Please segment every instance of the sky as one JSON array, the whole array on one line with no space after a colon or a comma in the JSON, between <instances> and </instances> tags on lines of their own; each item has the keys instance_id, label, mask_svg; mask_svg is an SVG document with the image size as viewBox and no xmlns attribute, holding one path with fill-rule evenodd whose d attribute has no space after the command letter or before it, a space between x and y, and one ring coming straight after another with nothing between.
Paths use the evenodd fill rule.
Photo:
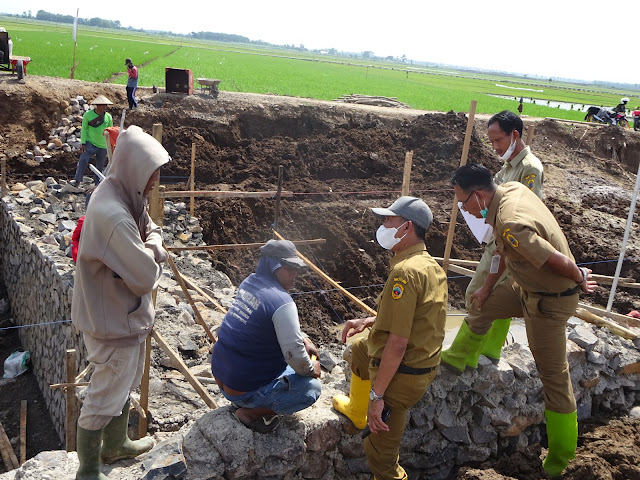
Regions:
<instances>
[{"instance_id":1,"label":"sky","mask_svg":"<svg viewBox=\"0 0 640 480\"><path fill-rule=\"evenodd\" d=\"M276 44L301 44L310 49L334 48L354 52L372 51L377 56L394 56L443 64L503 71L547 77L559 77L590 81L603 80L640 85L640 49L636 24L640 18L640 1L617 2L586 0L540 0L525 2L450 0L395 1L329 0L318 1L292 0L234 0L223 2L137 2L118 0L84 2L23 0L0 0L0 13L20 14L30 10L34 17L38 10L74 16L78 7L80 17L119 20L122 26L184 33L206 31L236 34Z\"/></svg>"}]
</instances>

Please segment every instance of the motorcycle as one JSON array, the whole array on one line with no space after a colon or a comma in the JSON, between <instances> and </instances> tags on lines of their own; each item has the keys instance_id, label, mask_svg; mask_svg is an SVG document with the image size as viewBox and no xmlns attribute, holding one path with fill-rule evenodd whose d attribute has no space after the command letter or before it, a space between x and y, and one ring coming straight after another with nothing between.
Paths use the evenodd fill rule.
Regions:
<instances>
[{"instance_id":1,"label":"motorcycle","mask_svg":"<svg viewBox=\"0 0 640 480\"><path fill-rule=\"evenodd\" d=\"M584 119L587 122L610 124L620 126L625 129L629 129L630 127L629 123L624 113L614 112L608 109L593 106L588 109Z\"/></svg>"},{"instance_id":2,"label":"motorcycle","mask_svg":"<svg viewBox=\"0 0 640 480\"><path fill-rule=\"evenodd\" d=\"M634 129L635 131L639 131L640 129L640 110L635 110L634 112L633 110L632 116L634 120Z\"/></svg>"}]
</instances>

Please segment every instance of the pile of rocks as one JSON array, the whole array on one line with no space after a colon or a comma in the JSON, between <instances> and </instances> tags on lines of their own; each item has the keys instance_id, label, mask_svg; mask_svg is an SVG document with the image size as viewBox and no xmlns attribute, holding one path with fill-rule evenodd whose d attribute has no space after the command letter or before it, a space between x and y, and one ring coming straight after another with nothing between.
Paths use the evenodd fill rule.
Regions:
<instances>
[{"instance_id":1,"label":"pile of rocks","mask_svg":"<svg viewBox=\"0 0 640 480\"><path fill-rule=\"evenodd\" d=\"M83 114L91 108L82 95L69 100L68 104L62 105L64 111L64 115L59 126L51 130L48 140L42 140L31 150L26 150L26 154L27 158L41 162L50 158L52 153L58 151L70 152L81 149L81 135Z\"/></svg>"}]
</instances>

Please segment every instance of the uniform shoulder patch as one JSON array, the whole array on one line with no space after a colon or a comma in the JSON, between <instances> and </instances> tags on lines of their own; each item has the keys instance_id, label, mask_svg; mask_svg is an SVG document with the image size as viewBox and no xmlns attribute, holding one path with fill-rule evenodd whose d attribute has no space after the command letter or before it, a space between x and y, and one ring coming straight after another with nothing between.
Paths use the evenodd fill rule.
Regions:
<instances>
[{"instance_id":1,"label":"uniform shoulder patch","mask_svg":"<svg viewBox=\"0 0 640 480\"><path fill-rule=\"evenodd\" d=\"M394 277L394 282L401 282L406 285L408 282L406 278L402 277Z\"/></svg>"},{"instance_id":2,"label":"uniform shoulder patch","mask_svg":"<svg viewBox=\"0 0 640 480\"><path fill-rule=\"evenodd\" d=\"M535 182L536 176L535 174L530 174L525 177L525 183L527 187L531 190L533 190L535 186Z\"/></svg>"},{"instance_id":3,"label":"uniform shoulder patch","mask_svg":"<svg viewBox=\"0 0 640 480\"><path fill-rule=\"evenodd\" d=\"M518 241L513 234L510 233L510 228L507 228L503 231L502 236L512 247L517 248L519 244Z\"/></svg>"},{"instance_id":4,"label":"uniform shoulder patch","mask_svg":"<svg viewBox=\"0 0 640 480\"><path fill-rule=\"evenodd\" d=\"M404 290L404 289L403 285L399 283L395 283L393 286L392 291L392 297L395 301L401 298L403 294Z\"/></svg>"}]
</instances>

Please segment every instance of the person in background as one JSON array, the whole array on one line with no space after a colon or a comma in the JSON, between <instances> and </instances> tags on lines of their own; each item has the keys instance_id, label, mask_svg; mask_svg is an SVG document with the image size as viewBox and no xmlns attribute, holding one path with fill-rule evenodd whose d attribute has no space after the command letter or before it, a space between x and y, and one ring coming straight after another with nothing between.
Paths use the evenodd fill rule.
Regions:
<instances>
[{"instance_id":1,"label":"person in background","mask_svg":"<svg viewBox=\"0 0 640 480\"><path fill-rule=\"evenodd\" d=\"M129 105L129 109L137 108L138 105L135 97L135 93L138 85L138 68L134 66L131 59L127 58L125 61L128 71L128 79L126 89L127 93L127 97Z\"/></svg>"},{"instance_id":2,"label":"person in background","mask_svg":"<svg viewBox=\"0 0 640 480\"><path fill-rule=\"evenodd\" d=\"M480 164L468 164L456 169L451 180L456 197L466 211L477 218L482 218L493 227L496 241L496 252L501 258L498 274L507 269L515 280L506 285L502 296L503 312L510 316L524 317L528 342L536 364L543 387L548 447L548 453L542 465L551 478L558 478L575 454L578 433L576 400L574 396L567 358L566 324L578 305L580 290L591 294L597 288L596 282L591 279L591 270L577 266L565 236L553 215L541 200L526 186L518 182L508 182L499 186L494 181L489 170Z\"/></svg>"},{"instance_id":3,"label":"person in background","mask_svg":"<svg viewBox=\"0 0 640 480\"><path fill-rule=\"evenodd\" d=\"M521 97L519 103L517 110L521 116L523 109L523 97Z\"/></svg>"},{"instance_id":4,"label":"person in background","mask_svg":"<svg viewBox=\"0 0 640 480\"><path fill-rule=\"evenodd\" d=\"M145 342L154 324L155 316L152 293L160 281L163 263L169 257L162 245L161 228L154 224L146 210L146 199L159 175L160 167L171 159L159 142L135 125L120 134L109 173L96 189L86 211L77 255L71 312L73 326L82 333L89 361L94 367L79 416L77 430L77 449L79 464L76 480L108 479L100 470L100 462L112 463L121 459L132 458L151 449L154 444L150 437L132 441L127 434L131 392L139 385L144 370Z\"/></svg>"},{"instance_id":5,"label":"person in background","mask_svg":"<svg viewBox=\"0 0 640 480\"><path fill-rule=\"evenodd\" d=\"M319 398L321 391L321 371L317 349L309 339L305 338L300 329L297 307L289 293L298 274L306 265L298 256L295 246L292 242L284 240L269 240L261 249L261 255L255 272L248 276L240 285L236 296L219 329L218 339L213 348L211 360L212 373L223 395L239 409L233 414L246 427L264 435L276 429L280 422L280 415L291 414L309 407Z\"/></svg>"},{"instance_id":6,"label":"person in background","mask_svg":"<svg viewBox=\"0 0 640 480\"><path fill-rule=\"evenodd\" d=\"M356 340L352 343L350 392L348 397L340 394L332 397L335 410L347 416L357 428L364 428L368 423L371 433L363 441L369 467L376 480L407 479L405 471L399 463L399 448L404 432L409 409L420 400L437 373L444 336L448 295L446 273L427 252L425 235L434 217L426 203L416 197L402 196L387 208L372 208L373 214L383 220L376 236L380 246L394 253L389 265L389 275L379 299L376 317L347 321L342 332L342 341L371 326L368 337ZM389 414L386 424L383 418L383 411Z\"/></svg>"},{"instance_id":7,"label":"person in background","mask_svg":"<svg viewBox=\"0 0 640 480\"><path fill-rule=\"evenodd\" d=\"M81 183L88 163L95 155L95 160L96 168L102 172L104 171L107 155L106 141L103 134L105 129L113 126L113 120L111 114L107 112L108 106L114 104L102 94L89 103L96 106L93 110L88 110L83 116L81 135L81 153L74 176L73 184L78 185ZM100 183L99 178L95 175L94 185Z\"/></svg>"},{"instance_id":8,"label":"person in background","mask_svg":"<svg viewBox=\"0 0 640 480\"><path fill-rule=\"evenodd\" d=\"M465 297L468 314L461 326L450 348L442 352L442 362L453 367L461 373L466 367L477 368L479 355L483 354L496 363L500 357L502 347L508 335L511 319L505 317L503 296L510 296L509 286L513 281L510 274L506 271L499 276L496 268L491 272L492 259L496 256L496 241L493 235L487 244L475 273L467 288ZM523 125L521 118L512 112L506 110L493 115L488 122L488 137L495 152L504 163L501 169L493 178L497 185L512 181L516 181L526 186L540 198L542 197L543 165L522 139Z\"/></svg>"}]
</instances>

